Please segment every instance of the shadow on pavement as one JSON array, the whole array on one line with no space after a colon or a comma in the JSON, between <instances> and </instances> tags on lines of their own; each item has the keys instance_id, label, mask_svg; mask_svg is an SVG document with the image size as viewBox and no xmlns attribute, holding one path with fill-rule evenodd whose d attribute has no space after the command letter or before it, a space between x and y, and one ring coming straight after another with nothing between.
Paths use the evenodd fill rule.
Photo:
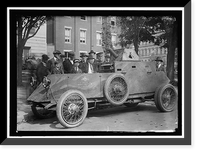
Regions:
<instances>
[{"instance_id":1,"label":"shadow on pavement","mask_svg":"<svg viewBox=\"0 0 200 154\"><path fill-rule=\"evenodd\" d=\"M137 104L139 105L135 107L127 107L123 105L121 106L114 107L110 107L103 109L97 109L89 111L87 117L99 117L111 115L122 114L130 112L142 112L147 111L153 113L151 112L155 113L159 112L154 104L139 103L141 104Z\"/></svg>"}]
</instances>

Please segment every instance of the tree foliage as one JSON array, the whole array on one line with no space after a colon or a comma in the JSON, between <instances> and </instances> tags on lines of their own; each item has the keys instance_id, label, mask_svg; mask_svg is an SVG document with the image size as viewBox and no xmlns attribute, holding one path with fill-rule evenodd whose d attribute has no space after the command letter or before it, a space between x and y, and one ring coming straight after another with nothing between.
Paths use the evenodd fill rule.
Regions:
<instances>
[{"instance_id":1,"label":"tree foliage","mask_svg":"<svg viewBox=\"0 0 200 154\"><path fill-rule=\"evenodd\" d=\"M28 39L29 39L35 36L39 29L40 29L41 25L43 25L48 18L52 18L51 17L41 16L17 16L17 24L16 22L17 30L17 65L17 84L20 85L22 84L22 56L24 47ZM31 34L30 35L31 30L33 30L35 31Z\"/></svg>"},{"instance_id":2,"label":"tree foliage","mask_svg":"<svg viewBox=\"0 0 200 154\"><path fill-rule=\"evenodd\" d=\"M104 51L106 52L108 48L109 49L113 49L112 41L111 38L112 38L111 31L110 17L106 16L103 16L102 19L102 46Z\"/></svg>"},{"instance_id":3,"label":"tree foliage","mask_svg":"<svg viewBox=\"0 0 200 154\"><path fill-rule=\"evenodd\" d=\"M168 49L167 60L167 74L170 79L173 80L174 76L174 60L175 50L177 47L177 21L175 17L171 16L166 16L146 17L142 16L138 17L137 16L134 16L130 17L119 17L119 25L121 29L121 34L119 35L121 47L125 47L132 44L134 45L136 53L138 54L138 50L140 41L150 41L156 44L167 48Z\"/></svg>"},{"instance_id":4,"label":"tree foliage","mask_svg":"<svg viewBox=\"0 0 200 154\"><path fill-rule=\"evenodd\" d=\"M138 50L140 39L140 31L145 31L144 24L146 22L147 18L143 16L120 16L122 17L118 17L118 26L120 27L121 31L120 36L119 34L120 41L120 45L123 47L127 47L127 45L133 44L135 48L136 53L138 54ZM144 35L143 37L145 37Z\"/></svg>"}]
</instances>

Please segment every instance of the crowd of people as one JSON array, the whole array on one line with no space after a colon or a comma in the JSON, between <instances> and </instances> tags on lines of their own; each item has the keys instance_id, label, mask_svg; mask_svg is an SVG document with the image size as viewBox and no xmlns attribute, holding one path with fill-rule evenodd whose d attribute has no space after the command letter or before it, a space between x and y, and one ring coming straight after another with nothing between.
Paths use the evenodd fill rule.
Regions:
<instances>
[{"instance_id":1,"label":"crowd of people","mask_svg":"<svg viewBox=\"0 0 200 154\"><path fill-rule=\"evenodd\" d=\"M31 76L33 76L36 80L37 85L39 85L43 80L44 76L46 76L50 74L59 74L80 73L95 73L100 72L98 73L106 72L105 68L104 71L102 66L109 66L108 70L114 69L113 67L111 62L110 55L106 54L105 57L103 52L100 52L96 54L92 49L89 53L90 54L83 53L80 55L81 59L76 59L73 51L69 52L67 57L61 54L60 50L55 50L53 53L53 58L49 59L49 57L45 54L42 55L42 58L37 67L34 72ZM163 64L163 60L159 57L155 58L156 64L156 70L159 71L166 71L164 66ZM106 65L110 63L111 65Z\"/></svg>"},{"instance_id":2,"label":"crowd of people","mask_svg":"<svg viewBox=\"0 0 200 154\"><path fill-rule=\"evenodd\" d=\"M38 84L41 83L44 77L50 74L59 74L78 73L92 73L101 72L101 67L103 64L107 64L110 63L111 65L110 59L110 55L106 55L104 60L103 52L97 53L97 55L92 49L89 53L89 54L84 53L80 55L81 59L76 59L75 56L74 52L72 52L72 51L68 53L68 57L66 57L63 55L62 55L60 51L56 50L53 53L54 57L50 59L49 58L46 54L42 55L42 59L40 63L38 65L36 69L36 73L35 73ZM96 54L96 58L95 57Z\"/></svg>"}]
</instances>

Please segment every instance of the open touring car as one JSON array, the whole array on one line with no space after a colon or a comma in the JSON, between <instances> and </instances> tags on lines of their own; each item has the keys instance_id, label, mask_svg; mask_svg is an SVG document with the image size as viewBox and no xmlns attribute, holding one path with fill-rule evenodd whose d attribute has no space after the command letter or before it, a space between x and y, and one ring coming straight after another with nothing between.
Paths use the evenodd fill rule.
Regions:
<instances>
[{"instance_id":1,"label":"open touring car","mask_svg":"<svg viewBox=\"0 0 200 154\"><path fill-rule=\"evenodd\" d=\"M112 71L108 66L104 66L109 69L104 71L107 73L79 74L53 74L45 77L43 81L27 99L32 105L32 111L37 117L44 118L51 117L56 112L59 122L65 127L75 127L82 124L87 115L88 110L96 108L103 105L110 105L114 106L121 105L125 105L128 107L132 107L136 106L140 103L145 102L145 100L154 99L156 107L163 112L167 112L173 110L178 98L176 88L169 83L169 79L163 71L157 71L155 61L145 62L141 61L137 61L115 61L112 67Z\"/></svg>"}]
</instances>

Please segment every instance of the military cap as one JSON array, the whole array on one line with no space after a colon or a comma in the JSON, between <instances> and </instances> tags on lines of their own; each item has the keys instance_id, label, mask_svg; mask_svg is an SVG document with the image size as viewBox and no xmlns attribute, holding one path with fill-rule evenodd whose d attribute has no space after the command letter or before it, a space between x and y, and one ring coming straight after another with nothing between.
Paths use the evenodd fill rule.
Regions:
<instances>
[{"instance_id":1,"label":"military cap","mask_svg":"<svg viewBox=\"0 0 200 154\"><path fill-rule=\"evenodd\" d=\"M62 53L58 50L56 50L52 53L55 54L60 54Z\"/></svg>"},{"instance_id":2,"label":"military cap","mask_svg":"<svg viewBox=\"0 0 200 154\"><path fill-rule=\"evenodd\" d=\"M95 53L93 54L97 54L92 50L88 53L90 54Z\"/></svg>"}]
</instances>

